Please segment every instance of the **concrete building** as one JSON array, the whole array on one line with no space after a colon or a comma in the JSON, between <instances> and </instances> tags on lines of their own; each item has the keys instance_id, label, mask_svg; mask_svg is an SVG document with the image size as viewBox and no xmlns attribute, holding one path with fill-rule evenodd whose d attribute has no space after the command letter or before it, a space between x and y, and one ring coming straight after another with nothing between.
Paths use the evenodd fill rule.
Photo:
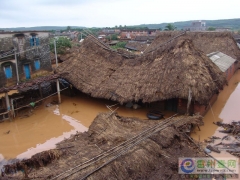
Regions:
<instances>
[{"instance_id":1,"label":"concrete building","mask_svg":"<svg viewBox=\"0 0 240 180\"><path fill-rule=\"evenodd\" d=\"M45 31L22 31L20 32L1 32L0 35L0 87L8 86L16 84L27 79L30 79L44 72L52 70L51 63L50 55L49 38L49 33Z\"/></svg>"},{"instance_id":2,"label":"concrete building","mask_svg":"<svg viewBox=\"0 0 240 180\"><path fill-rule=\"evenodd\" d=\"M197 21L193 21L190 27L186 27L185 30L194 31L206 31L206 22L200 21L201 20Z\"/></svg>"},{"instance_id":3,"label":"concrete building","mask_svg":"<svg viewBox=\"0 0 240 180\"><path fill-rule=\"evenodd\" d=\"M156 36L156 35L159 30L155 29L138 29L140 30L134 29L122 29L120 33L120 35L121 39L125 39L125 38L134 40L137 36Z\"/></svg>"}]
</instances>

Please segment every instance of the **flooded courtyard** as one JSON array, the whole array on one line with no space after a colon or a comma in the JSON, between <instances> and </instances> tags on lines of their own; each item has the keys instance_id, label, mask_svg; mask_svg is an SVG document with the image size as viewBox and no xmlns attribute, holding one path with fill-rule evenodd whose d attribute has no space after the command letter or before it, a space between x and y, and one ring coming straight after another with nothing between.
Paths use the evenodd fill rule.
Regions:
<instances>
[{"instance_id":1,"label":"flooded courtyard","mask_svg":"<svg viewBox=\"0 0 240 180\"><path fill-rule=\"evenodd\" d=\"M143 119L147 119L146 114L149 110L148 108L132 109L121 106L115 102L101 99L95 99L81 93L74 97L72 97L61 95L62 101L60 105L51 103L57 101L57 96L51 97L42 102L42 104L35 108L29 116L29 109L24 110L27 115L21 116L23 112L19 113L19 116L12 121L8 120L0 123L0 162L2 162L10 159L19 158L17 159L29 158L33 155L39 152L50 149L55 148L55 144L69 137L77 132L83 132L87 130L96 116L100 112L110 112L106 105L116 105L112 107L113 110L117 108L118 114L127 117L137 117ZM171 115L171 112L166 112L165 116Z\"/></svg>"}]
</instances>

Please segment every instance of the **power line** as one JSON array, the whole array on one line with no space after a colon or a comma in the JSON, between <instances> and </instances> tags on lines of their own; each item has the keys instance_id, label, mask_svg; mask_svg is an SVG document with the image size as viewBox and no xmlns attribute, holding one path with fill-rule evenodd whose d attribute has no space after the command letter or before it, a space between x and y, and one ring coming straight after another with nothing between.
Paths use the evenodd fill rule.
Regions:
<instances>
[{"instance_id":1,"label":"power line","mask_svg":"<svg viewBox=\"0 0 240 180\"><path fill-rule=\"evenodd\" d=\"M20 54L26 52L36 49L37 49L46 45L49 45L49 43L44 43L46 44L43 44L39 46L35 46L32 48L28 49L24 51L18 52L16 54ZM15 55L14 53L9 55L8 55L0 58L1 59L11 56ZM11 50L14 51L16 52L16 48L15 50Z\"/></svg>"}]
</instances>

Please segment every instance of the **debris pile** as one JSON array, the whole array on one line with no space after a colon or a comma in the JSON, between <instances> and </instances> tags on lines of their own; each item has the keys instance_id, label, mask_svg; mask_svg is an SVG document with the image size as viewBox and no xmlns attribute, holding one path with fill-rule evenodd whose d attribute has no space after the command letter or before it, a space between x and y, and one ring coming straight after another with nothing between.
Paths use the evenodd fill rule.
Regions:
<instances>
[{"instance_id":1,"label":"debris pile","mask_svg":"<svg viewBox=\"0 0 240 180\"><path fill-rule=\"evenodd\" d=\"M226 151L235 156L240 157L240 121L233 121L230 123L225 123L221 122L217 121L219 122L213 123L216 124L218 126L223 128L223 130L219 130L219 132L227 134L228 135L223 136L222 138L220 137L213 136L206 140L205 138L204 142L207 143L208 143L205 150L206 152L210 152L213 151L219 153L222 151ZM227 144L226 142L227 140Z\"/></svg>"},{"instance_id":2,"label":"debris pile","mask_svg":"<svg viewBox=\"0 0 240 180\"><path fill-rule=\"evenodd\" d=\"M40 153L28 160L24 160L14 164L5 166L5 173L3 178L7 178L22 179L23 176L32 179L84 179L88 176L88 179L179 179L178 168L178 157L202 157L205 155L197 149L190 137L186 135L182 128L186 124L195 124L201 122L202 117L198 116L181 116L168 118L160 121L146 120L142 120L135 118L122 117L114 113L101 113L95 119L89 128L88 132L78 133L58 144L57 149ZM10 174L17 170L21 172ZM22 175L21 171L25 172Z\"/></svg>"}]
</instances>

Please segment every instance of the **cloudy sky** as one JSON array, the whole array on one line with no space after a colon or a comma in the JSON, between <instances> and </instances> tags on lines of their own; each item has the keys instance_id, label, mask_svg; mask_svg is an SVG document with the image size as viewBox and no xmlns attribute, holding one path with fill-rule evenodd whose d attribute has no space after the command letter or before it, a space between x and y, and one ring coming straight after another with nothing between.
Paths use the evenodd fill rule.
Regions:
<instances>
[{"instance_id":1,"label":"cloudy sky","mask_svg":"<svg viewBox=\"0 0 240 180\"><path fill-rule=\"evenodd\" d=\"M97 27L112 27L116 25L127 25L150 24L156 24L166 22L171 22L191 20L210 20L221 19L240 18L240 13L239 9L240 5L240 0L161 0L0 0L0 28L17 27L49 26L74 26Z\"/></svg>"}]
</instances>

